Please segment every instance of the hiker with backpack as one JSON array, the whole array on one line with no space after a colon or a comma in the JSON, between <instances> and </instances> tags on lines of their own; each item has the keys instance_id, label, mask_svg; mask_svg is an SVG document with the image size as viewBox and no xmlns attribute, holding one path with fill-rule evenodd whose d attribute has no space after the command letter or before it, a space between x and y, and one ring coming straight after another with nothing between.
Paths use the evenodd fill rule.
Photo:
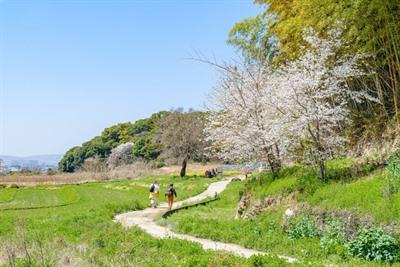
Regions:
<instances>
[{"instance_id":1,"label":"hiker with backpack","mask_svg":"<svg viewBox=\"0 0 400 267\"><path fill-rule=\"evenodd\" d=\"M168 199L168 210L171 210L172 208L174 197L174 196L177 197L176 190L174 188L172 183L168 186L170 187L166 190L165 195Z\"/></svg>"},{"instance_id":2,"label":"hiker with backpack","mask_svg":"<svg viewBox=\"0 0 400 267\"><path fill-rule=\"evenodd\" d=\"M158 181L157 180L153 180L155 181L150 185L149 189L150 195L149 194L150 203L150 207L152 207L156 208L157 206L157 200L159 196L159 193L160 189L158 185Z\"/></svg>"}]
</instances>

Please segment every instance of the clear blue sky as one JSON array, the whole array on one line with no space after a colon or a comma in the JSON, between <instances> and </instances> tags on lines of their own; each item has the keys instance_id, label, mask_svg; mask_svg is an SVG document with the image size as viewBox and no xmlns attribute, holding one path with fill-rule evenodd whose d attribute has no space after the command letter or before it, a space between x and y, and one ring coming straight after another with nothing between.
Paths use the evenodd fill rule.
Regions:
<instances>
[{"instance_id":1,"label":"clear blue sky","mask_svg":"<svg viewBox=\"0 0 400 267\"><path fill-rule=\"evenodd\" d=\"M235 23L262 12L249 1L197 0L163 1L139 0L111 1L36 1L0 0L1 31L0 40L0 106L0 155L26 156L42 154L63 154L72 147L78 146L98 135L106 128L119 123L130 122L145 118L158 111L181 107L202 110L207 94L216 83L217 73L210 66L188 59L196 50L208 57L214 57L221 62L237 57L234 48L226 44L228 33Z\"/></svg>"}]
</instances>

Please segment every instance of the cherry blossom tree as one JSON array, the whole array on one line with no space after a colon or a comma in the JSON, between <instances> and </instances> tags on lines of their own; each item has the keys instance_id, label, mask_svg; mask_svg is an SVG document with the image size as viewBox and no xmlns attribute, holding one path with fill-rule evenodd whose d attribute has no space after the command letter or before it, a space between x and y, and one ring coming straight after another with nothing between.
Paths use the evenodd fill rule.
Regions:
<instances>
[{"instance_id":1,"label":"cherry blossom tree","mask_svg":"<svg viewBox=\"0 0 400 267\"><path fill-rule=\"evenodd\" d=\"M320 37L312 29L308 29L304 37L310 46L303 48L304 53L300 58L283 64L278 68L270 66L245 63L230 65L226 64L220 65L212 63L220 71L221 76L218 84L209 94L211 112L208 118L210 122L205 130L209 139L213 144L212 151L218 154L221 158L239 161L250 161L256 159L266 159L273 173L279 167L282 158L288 156L289 148L293 147L305 140L311 144L310 158L314 158L319 167L321 179L326 179L325 161L328 157L333 155L336 148L345 141L341 133L348 120L348 105L350 100L358 102L370 97L365 93L351 91L346 84L351 79L365 74L362 70L360 63L363 56L359 55L346 55L339 58L336 53L342 46L340 30L331 30L326 39Z\"/></svg>"},{"instance_id":2,"label":"cherry blossom tree","mask_svg":"<svg viewBox=\"0 0 400 267\"><path fill-rule=\"evenodd\" d=\"M115 167L120 165L127 164L131 162L132 151L134 144L131 142L126 142L128 143L121 144L118 146L112 149L111 152L110 156L108 157L107 164L111 167Z\"/></svg>"},{"instance_id":3,"label":"cherry blossom tree","mask_svg":"<svg viewBox=\"0 0 400 267\"><path fill-rule=\"evenodd\" d=\"M209 113L208 119L209 123L205 129L209 140L215 145L210 148L212 152L217 154L219 158L235 162L247 162L257 160L266 160L272 172L275 172L281 165L281 149L282 129L284 128L277 124L281 115L276 110L275 105L269 105L264 96L269 94L271 84L274 78L271 70L262 65L245 64L223 65L217 65L221 73L220 82L209 95L209 108L214 111Z\"/></svg>"},{"instance_id":4,"label":"cherry blossom tree","mask_svg":"<svg viewBox=\"0 0 400 267\"><path fill-rule=\"evenodd\" d=\"M334 149L341 145L345 140L341 133L348 120L349 108L349 100L360 102L367 98L372 99L364 92L355 92L349 89L347 82L351 79L365 74L360 63L365 56L361 55L345 55L339 58L336 53L343 47L341 35L343 31L336 29L328 32L328 38L324 39L319 37L312 29L308 29L304 37L309 45L304 54L297 60L288 63L279 70L278 79L281 109L285 117L285 121L299 139L309 140L312 145L311 152L319 166L321 179L326 179L325 160L334 154Z\"/></svg>"}]
</instances>

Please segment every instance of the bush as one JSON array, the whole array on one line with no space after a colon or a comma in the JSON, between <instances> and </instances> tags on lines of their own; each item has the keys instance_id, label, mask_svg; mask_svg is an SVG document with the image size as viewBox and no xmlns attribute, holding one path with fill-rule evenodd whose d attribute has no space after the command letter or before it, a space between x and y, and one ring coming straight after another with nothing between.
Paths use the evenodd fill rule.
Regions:
<instances>
[{"instance_id":1,"label":"bush","mask_svg":"<svg viewBox=\"0 0 400 267\"><path fill-rule=\"evenodd\" d=\"M289 219L288 222L287 231L289 238L293 239L297 239L307 237L311 238L320 236L316 218L314 215L308 214L302 214L297 217Z\"/></svg>"},{"instance_id":2,"label":"bush","mask_svg":"<svg viewBox=\"0 0 400 267\"><path fill-rule=\"evenodd\" d=\"M275 255L254 255L250 257L249 260L254 267L262 267L285 266L290 264L285 261L287 260L282 259Z\"/></svg>"},{"instance_id":3,"label":"bush","mask_svg":"<svg viewBox=\"0 0 400 267\"><path fill-rule=\"evenodd\" d=\"M386 261L390 262L397 261L398 257L399 250L399 246L397 241L395 238L384 232L383 228L369 228L363 227L358 231L355 239L351 241L346 245L348 248L349 252L352 256L356 256L367 260L380 261Z\"/></svg>"},{"instance_id":4,"label":"bush","mask_svg":"<svg viewBox=\"0 0 400 267\"><path fill-rule=\"evenodd\" d=\"M323 230L321 234L320 245L320 246L326 253L331 254L342 254L344 251L344 246L346 239L345 229L343 225L340 221L331 219L325 222L325 225Z\"/></svg>"},{"instance_id":5,"label":"bush","mask_svg":"<svg viewBox=\"0 0 400 267\"><path fill-rule=\"evenodd\" d=\"M367 175L381 166L381 163L377 161L370 162L365 160L361 162L355 162L351 159L348 158L344 159L338 159L332 160L327 162L327 180L339 181L344 182L354 181L360 177Z\"/></svg>"},{"instance_id":6,"label":"bush","mask_svg":"<svg viewBox=\"0 0 400 267\"><path fill-rule=\"evenodd\" d=\"M158 168L158 169L166 166L165 162L161 160L153 160L151 164L152 167L154 168Z\"/></svg>"}]
</instances>

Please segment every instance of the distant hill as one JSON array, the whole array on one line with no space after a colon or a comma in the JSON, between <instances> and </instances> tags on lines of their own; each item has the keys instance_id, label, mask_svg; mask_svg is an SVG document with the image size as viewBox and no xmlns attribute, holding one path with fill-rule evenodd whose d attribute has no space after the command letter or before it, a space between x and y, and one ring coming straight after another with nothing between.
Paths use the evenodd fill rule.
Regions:
<instances>
[{"instance_id":1,"label":"distant hill","mask_svg":"<svg viewBox=\"0 0 400 267\"><path fill-rule=\"evenodd\" d=\"M64 156L61 154L49 154L45 155L36 155L24 157L19 157L7 155L0 155L0 159L2 159L3 160L2 165L11 165L12 162L18 162L21 164L28 163L31 161L38 161L39 166L40 165L51 165L56 166L62 158Z\"/></svg>"}]
</instances>

